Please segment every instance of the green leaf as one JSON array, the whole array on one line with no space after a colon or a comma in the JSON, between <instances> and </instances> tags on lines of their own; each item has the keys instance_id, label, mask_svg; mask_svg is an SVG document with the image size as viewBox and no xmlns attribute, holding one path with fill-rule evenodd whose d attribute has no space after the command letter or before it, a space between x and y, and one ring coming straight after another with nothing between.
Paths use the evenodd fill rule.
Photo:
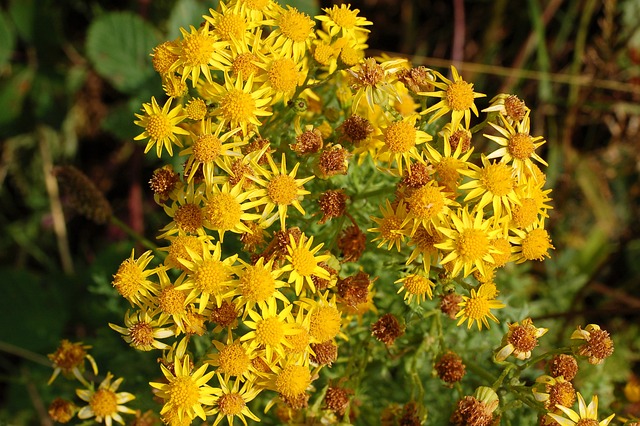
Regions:
<instances>
[{"instance_id":1,"label":"green leaf","mask_svg":"<svg viewBox=\"0 0 640 426\"><path fill-rule=\"evenodd\" d=\"M11 27L5 14L0 11L0 69L6 65L11 57L15 44L15 35L12 27Z\"/></svg>"},{"instance_id":2,"label":"green leaf","mask_svg":"<svg viewBox=\"0 0 640 426\"><path fill-rule=\"evenodd\" d=\"M207 13L209 6L215 10L216 6L196 0L179 0L176 3L170 14L167 24L167 36L169 40L173 40L181 36L180 27L188 29L190 24L196 28L203 19L203 15Z\"/></svg>"},{"instance_id":3,"label":"green leaf","mask_svg":"<svg viewBox=\"0 0 640 426\"><path fill-rule=\"evenodd\" d=\"M15 134L20 130L15 122L20 116L23 109L23 105L26 95L29 93L33 83L34 74L31 69L24 69L19 71L6 80L0 83L0 134Z\"/></svg>"},{"instance_id":4,"label":"green leaf","mask_svg":"<svg viewBox=\"0 0 640 426\"><path fill-rule=\"evenodd\" d=\"M106 79L118 90L129 93L133 92L155 72L151 64L150 52L159 43L159 38L155 29L136 15L128 12L107 13L93 22L89 29L86 44L87 54L99 74Z\"/></svg>"}]
</instances>

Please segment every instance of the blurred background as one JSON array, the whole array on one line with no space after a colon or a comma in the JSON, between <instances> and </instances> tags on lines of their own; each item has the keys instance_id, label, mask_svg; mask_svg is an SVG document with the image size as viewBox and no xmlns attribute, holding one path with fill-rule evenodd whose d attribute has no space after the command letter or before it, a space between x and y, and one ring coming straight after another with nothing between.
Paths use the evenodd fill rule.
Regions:
<instances>
[{"instance_id":1,"label":"blurred background","mask_svg":"<svg viewBox=\"0 0 640 426\"><path fill-rule=\"evenodd\" d=\"M146 185L158 161L142 155L143 146L131 141L139 132L133 124L133 114L153 95L161 95L161 84L148 55L154 46L179 34L179 26L196 25L215 2L195 0L2 0L0 6L0 424L50 424L45 411L54 394L44 385L51 373L46 354L53 352L62 338L87 342L101 349L93 353L99 363L117 364L126 345L105 324L120 321L124 306L111 287L111 277L133 246L132 231L154 239L162 217ZM542 319L552 319L570 334L577 323L597 323L612 332L620 357L602 374L612 393L620 391L640 365L638 327L640 316L640 23L640 0L441 0L363 0L350 3L372 22L368 55L403 55L418 64L445 72L454 63L466 81L473 81L475 90L490 97L499 93L517 94L532 110L532 135L544 135L543 157L549 162L548 181L554 200L548 226L556 248L550 260L527 268L526 291L531 301L548 300ZM128 228L85 218L67 205L68 195L51 172L58 165L74 165L90 178L110 203L114 216ZM292 0L285 2L313 16L338 1ZM150 374L143 366L120 365L119 374L143 382Z\"/></svg>"}]
</instances>

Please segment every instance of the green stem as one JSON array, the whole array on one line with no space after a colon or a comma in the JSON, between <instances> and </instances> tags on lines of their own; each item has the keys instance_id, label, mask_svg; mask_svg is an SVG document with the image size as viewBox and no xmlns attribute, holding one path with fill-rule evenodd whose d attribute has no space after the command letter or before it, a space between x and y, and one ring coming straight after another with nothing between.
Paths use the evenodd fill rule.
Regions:
<instances>
[{"instance_id":1,"label":"green stem","mask_svg":"<svg viewBox=\"0 0 640 426\"><path fill-rule=\"evenodd\" d=\"M500 387L510 371L516 367L514 364L509 364L511 365L506 366L499 377L498 378L493 384L491 387L495 392Z\"/></svg>"},{"instance_id":2,"label":"green stem","mask_svg":"<svg viewBox=\"0 0 640 426\"><path fill-rule=\"evenodd\" d=\"M146 248L152 250L157 254L165 256L163 252L158 251L158 246L134 230L116 217L112 215L110 218L111 223L115 225L125 232L129 236L134 239L141 244Z\"/></svg>"},{"instance_id":3,"label":"green stem","mask_svg":"<svg viewBox=\"0 0 640 426\"><path fill-rule=\"evenodd\" d=\"M377 189L357 194L354 194L351 198L352 202L362 199L366 199L377 196L383 194L387 193L385 194L393 193L393 190L388 187L383 187Z\"/></svg>"},{"instance_id":4,"label":"green stem","mask_svg":"<svg viewBox=\"0 0 640 426\"><path fill-rule=\"evenodd\" d=\"M0 351L14 355L33 362L47 367L52 367L52 364L47 357L43 356L39 354L17 346L1 341L0 342Z\"/></svg>"},{"instance_id":5,"label":"green stem","mask_svg":"<svg viewBox=\"0 0 640 426\"><path fill-rule=\"evenodd\" d=\"M571 353L571 347L562 347L546 352L543 354L531 359L525 363L517 367L518 373L524 370L530 366L535 364L547 358L551 355Z\"/></svg>"}]
</instances>

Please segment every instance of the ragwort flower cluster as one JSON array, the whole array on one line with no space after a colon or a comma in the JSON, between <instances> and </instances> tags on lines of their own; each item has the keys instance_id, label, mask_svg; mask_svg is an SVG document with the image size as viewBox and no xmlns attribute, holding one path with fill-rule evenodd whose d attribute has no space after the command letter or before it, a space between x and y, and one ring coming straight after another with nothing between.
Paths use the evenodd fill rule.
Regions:
<instances>
[{"instance_id":1,"label":"ragwort flower cluster","mask_svg":"<svg viewBox=\"0 0 640 426\"><path fill-rule=\"evenodd\" d=\"M305 406L321 369L336 360L340 341L347 338L349 326L374 307L373 281L364 271L350 277L341 272L341 264L360 260L368 239L381 248L406 254L397 281L408 303L420 303L455 292L461 296L456 301L458 324L489 326L487 319L498 321L493 311L504 306L493 278L496 270L510 263L543 260L553 247L544 225L551 200L540 165L546 165L539 152L544 138L530 135L530 111L516 96L498 95L486 110L485 126L471 127L472 116L479 116L476 100L483 97L451 67L452 78L424 67L412 68L405 59L364 57L370 23L349 5L333 6L315 19L289 6L283 7L272 0L256 1L230 0L203 16L203 24L181 29L181 36L156 47L152 53L154 69L161 75L166 99L145 102L134 123L143 129L136 139L159 158L178 157L179 170L167 164L155 171L150 183L155 199L167 215L167 224L159 231L160 256L149 251L124 260L114 277L113 286L132 306L121 325L110 324L135 350L159 352L164 380L150 383L163 403L160 413L166 424L188 424L197 417L210 422L260 420L248 406L261 392L271 392L273 404L297 409ZM366 196L351 191L344 183L366 161L396 185L385 190L386 200L364 216L355 214L353 202ZM488 154L474 152L475 138L485 137L496 149ZM202 357L191 342L205 338L212 344ZM378 339L393 343L385 328L377 327ZM310 226L310 218L322 214L317 226ZM445 291L440 281L455 282ZM508 347L504 352L526 355Z\"/></svg>"}]
</instances>

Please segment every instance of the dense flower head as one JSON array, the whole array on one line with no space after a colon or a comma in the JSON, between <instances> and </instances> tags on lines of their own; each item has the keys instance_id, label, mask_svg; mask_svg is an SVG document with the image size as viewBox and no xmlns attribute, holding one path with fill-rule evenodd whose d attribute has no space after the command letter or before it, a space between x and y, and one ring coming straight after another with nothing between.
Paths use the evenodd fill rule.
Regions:
<instances>
[{"instance_id":1,"label":"dense flower head","mask_svg":"<svg viewBox=\"0 0 640 426\"><path fill-rule=\"evenodd\" d=\"M168 98L152 98L134 118L142 132L134 138L168 164L155 171L150 183L160 214L166 215L159 233L161 260L151 251L124 259L113 278L113 289L131 304L122 325L109 324L133 349L157 352L163 379L151 383L163 422L182 426L201 419L213 425L261 420L250 410L256 398L277 406L280 421L295 424L354 422L366 402L363 377L372 359L383 351L394 362L413 362L430 367L416 372L409 402L390 417L401 424L422 424L427 411L417 399L424 391L418 381L425 371L455 386L476 363L450 341L467 342L461 337L501 321L497 313L513 295L500 276L517 263L545 260L554 247L545 224L552 202L543 169L544 137L532 134L532 111L515 95L498 94L478 119L481 93L452 66L450 79L426 65L413 67L407 59L383 55L365 58L370 22L349 4L333 5L311 17L303 10L271 0L225 0L203 15L203 21L182 27L176 39L156 45L150 57ZM451 419L452 424L487 425L497 423L499 378L493 389L481 386L475 394L461 398ZM506 332L493 360L511 366L506 358L529 359L545 331L528 318L505 326ZM570 405L571 363L559 358L550 368L554 377L537 381L534 397L557 416L556 404ZM89 405L78 413L108 422L120 420L126 397L108 382L100 390L82 392ZM574 333L575 353L596 363L611 355L614 346L607 332L591 325ZM86 345L76 344L65 357L60 353L50 355L56 370L83 380ZM448 336L452 323L443 324L441 312L465 327ZM69 413L59 407L60 419Z\"/></svg>"}]
</instances>

